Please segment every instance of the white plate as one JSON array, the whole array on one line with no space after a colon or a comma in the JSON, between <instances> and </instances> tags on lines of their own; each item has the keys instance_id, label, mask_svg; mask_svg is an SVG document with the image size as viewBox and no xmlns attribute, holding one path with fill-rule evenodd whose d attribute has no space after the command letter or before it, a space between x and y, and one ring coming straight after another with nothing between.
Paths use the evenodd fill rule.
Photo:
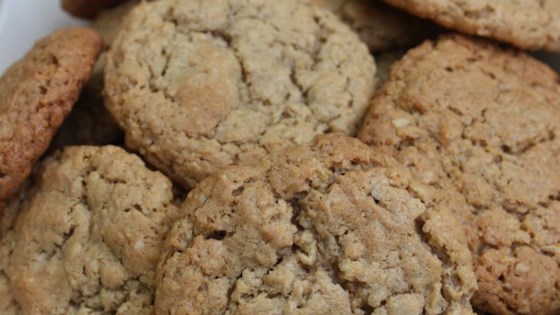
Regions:
<instances>
[{"instance_id":1,"label":"white plate","mask_svg":"<svg viewBox=\"0 0 560 315\"><path fill-rule=\"evenodd\" d=\"M72 25L81 25L85 24L84 22L73 18L63 12L60 8L60 0L0 0L0 73L3 73L6 68L19 59L31 48L35 41L47 35L53 31L60 28Z\"/></svg>"},{"instance_id":2,"label":"white plate","mask_svg":"<svg viewBox=\"0 0 560 315\"><path fill-rule=\"evenodd\" d=\"M0 0L0 73L3 73L5 69L24 55L32 46L36 40L45 36L57 29L68 26L75 25L82 25L86 24L85 22L71 17L62 11L60 7L60 0ZM550 64L558 71L560 71L560 54L550 54L538 53L537 56Z\"/></svg>"}]
</instances>

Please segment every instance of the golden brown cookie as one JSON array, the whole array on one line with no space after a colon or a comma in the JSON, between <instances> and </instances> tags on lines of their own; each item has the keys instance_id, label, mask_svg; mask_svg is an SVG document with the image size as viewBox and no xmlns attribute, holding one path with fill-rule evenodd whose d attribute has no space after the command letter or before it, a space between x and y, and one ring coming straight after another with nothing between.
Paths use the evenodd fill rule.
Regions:
<instances>
[{"instance_id":1,"label":"golden brown cookie","mask_svg":"<svg viewBox=\"0 0 560 315\"><path fill-rule=\"evenodd\" d=\"M270 155L255 165L231 167L204 180L190 193L182 207L182 216L169 232L157 273L156 313L164 314L287 314L471 314L469 299L477 286L465 237L456 220L446 209L432 202L437 191L416 182L394 159L376 152L354 138L327 135L317 137L311 144L296 146Z\"/></svg>"},{"instance_id":2,"label":"golden brown cookie","mask_svg":"<svg viewBox=\"0 0 560 315\"><path fill-rule=\"evenodd\" d=\"M125 132L125 145L141 154L154 166L187 188L191 188L202 179L232 164L252 162L273 151L309 141L317 134L330 133L355 134L374 90L375 66L367 48L352 31L330 12L298 0L275 1L271 0L227 0L212 2L200 0L161 0L138 5L127 17L108 55L105 71L107 106Z\"/></svg>"},{"instance_id":3,"label":"golden brown cookie","mask_svg":"<svg viewBox=\"0 0 560 315\"><path fill-rule=\"evenodd\" d=\"M303 0L332 11L359 34L361 40L368 45L371 52L375 53L400 48L407 48L420 43L424 40L437 34L441 30L434 24L428 20L421 19L394 8L384 3L380 0Z\"/></svg>"},{"instance_id":4,"label":"golden brown cookie","mask_svg":"<svg viewBox=\"0 0 560 315\"><path fill-rule=\"evenodd\" d=\"M493 314L552 314L560 312L560 163L560 86L557 74L540 62L518 51L502 49L486 41L455 35L443 37L435 42L429 41L411 51L393 67L389 81L373 101L359 137L376 149L393 155L422 181L438 189L454 187L453 208L470 226L467 230L480 289L473 299L473 306Z\"/></svg>"},{"instance_id":5,"label":"golden brown cookie","mask_svg":"<svg viewBox=\"0 0 560 315\"><path fill-rule=\"evenodd\" d=\"M81 18L91 19L97 16L101 12L106 9L110 8L118 4L127 1L125 0L61 0L61 5L64 10L74 16Z\"/></svg>"},{"instance_id":6,"label":"golden brown cookie","mask_svg":"<svg viewBox=\"0 0 560 315\"><path fill-rule=\"evenodd\" d=\"M543 49L553 51L560 51L560 0L529 0L515 1L493 0L385 0L386 2L418 16L431 19L444 26L468 34L486 37L505 42L523 49L536 50Z\"/></svg>"},{"instance_id":7,"label":"golden brown cookie","mask_svg":"<svg viewBox=\"0 0 560 315\"><path fill-rule=\"evenodd\" d=\"M0 292L4 291L3 284L8 283L15 303L8 304L1 298L0 308L5 304L21 308L21 314L152 314L154 293L155 268L160 255L161 242L177 214L177 208L173 205L172 183L160 173L148 170L137 156L128 153L120 148L107 146L103 147L69 147L41 162L32 178L32 182L21 195L7 206L7 214L2 223L2 242L0 246Z\"/></svg>"},{"instance_id":8,"label":"golden brown cookie","mask_svg":"<svg viewBox=\"0 0 560 315\"><path fill-rule=\"evenodd\" d=\"M70 28L58 31L37 43L29 53L6 71L0 79L0 156L0 204L15 193L31 171L34 164L48 147L52 138L78 98L80 91L90 77L94 65L104 41L95 31L85 28Z\"/></svg>"}]
</instances>

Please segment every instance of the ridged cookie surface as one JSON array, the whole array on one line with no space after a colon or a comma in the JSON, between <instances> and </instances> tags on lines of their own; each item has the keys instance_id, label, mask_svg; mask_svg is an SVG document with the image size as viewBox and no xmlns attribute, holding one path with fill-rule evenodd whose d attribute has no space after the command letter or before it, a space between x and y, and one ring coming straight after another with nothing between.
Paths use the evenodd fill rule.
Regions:
<instances>
[{"instance_id":1,"label":"ridged cookie surface","mask_svg":"<svg viewBox=\"0 0 560 315\"><path fill-rule=\"evenodd\" d=\"M190 193L182 207L182 215L169 233L157 274L156 311L161 314L408 314L471 314L469 299L476 286L471 257L463 231L450 213L435 202L436 191L416 182L394 159L376 152L354 138L327 135L317 137L311 144L296 146L270 155L255 165L231 167L204 180Z\"/></svg>"},{"instance_id":2,"label":"ridged cookie surface","mask_svg":"<svg viewBox=\"0 0 560 315\"><path fill-rule=\"evenodd\" d=\"M160 173L148 170L140 158L116 147L70 147L42 161L27 188L8 205L2 224L2 242L0 246L0 291L11 292L3 286L11 288L12 301L8 300L9 295L0 297L0 307L8 309L21 308L20 314L152 314L154 292L155 268L161 252L161 242L177 214L177 207L173 204L172 183Z\"/></svg>"}]
</instances>

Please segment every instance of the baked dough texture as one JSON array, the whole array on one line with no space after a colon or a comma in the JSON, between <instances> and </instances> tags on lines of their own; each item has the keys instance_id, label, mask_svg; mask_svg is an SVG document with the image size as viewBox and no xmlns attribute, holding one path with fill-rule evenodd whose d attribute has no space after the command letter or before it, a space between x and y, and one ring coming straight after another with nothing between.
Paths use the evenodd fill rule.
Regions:
<instances>
[{"instance_id":1,"label":"baked dough texture","mask_svg":"<svg viewBox=\"0 0 560 315\"><path fill-rule=\"evenodd\" d=\"M494 314L557 314L560 310L560 161L560 88L558 75L544 64L521 52L500 48L489 42L458 35L444 36L435 42L429 41L411 51L393 67L389 81L374 100L358 137L376 149L394 156L423 182L437 189L454 188L455 194L449 195L454 204L450 208L463 218L475 264L479 288L472 301L474 307Z\"/></svg>"},{"instance_id":2,"label":"baked dough texture","mask_svg":"<svg viewBox=\"0 0 560 315\"><path fill-rule=\"evenodd\" d=\"M418 16L431 19L444 26L464 33L486 37L505 42L523 49L536 50L544 49L551 51L560 51L560 1L554 0L471 0L467 1L463 0L384 0L389 3Z\"/></svg>"},{"instance_id":3,"label":"baked dough texture","mask_svg":"<svg viewBox=\"0 0 560 315\"><path fill-rule=\"evenodd\" d=\"M101 36L89 28L68 28L56 32L38 42L20 61L10 67L0 78L0 212L6 199L14 195L30 173L33 166L48 147L51 140L76 101L83 86L87 83L103 44Z\"/></svg>"},{"instance_id":4,"label":"baked dough texture","mask_svg":"<svg viewBox=\"0 0 560 315\"><path fill-rule=\"evenodd\" d=\"M255 165L231 167L204 180L190 193L181 210L182 216L169 232L157 273L156 311L161 314L410 314L472 314L469 299L476 286L471 257L464 234L454 217L434 199L436 191L416 182L394 159L376 152L354 138L331 135L317 137L311 144L297 146L271 154Z\"/></svg>"},{"instance_id":5,"label":"baked dough texture","mask_svg":"<svg viewBox=\"0 0 560 315\"><path fill-rule=\"evenodd\" d=\"M147 161L188 189L215 172L235 163L253 162L270 152L309 141L317 134L330 133L355 134L375 88L375 64L367 48L352 31L330 12L298 0L245 0L193 1L161 0L138 5L127 17L108 55L105 71L107 106L125 132L126 145L144 156Z\"/></svg>"},{"instance_id":6,"label":"baked dough texture","mask_svg":"<svg viewBox=\"0 0 560 315\"><path fill-rule=\"evenodd\" d=\"M160 254L162 241L171 224L177 216L177 207L173 204L172 183L160 173L147 170L140 158L116 147L101 147L69 147L41 162L26 189L8 205L2 224L2 242L0 246L0 292L11 292L12 300L7 296L0 296L0 306L3 310L9 307L21 309L20 314L152 314L153 309L155 270Z\"/></svg>"}]
</instances>

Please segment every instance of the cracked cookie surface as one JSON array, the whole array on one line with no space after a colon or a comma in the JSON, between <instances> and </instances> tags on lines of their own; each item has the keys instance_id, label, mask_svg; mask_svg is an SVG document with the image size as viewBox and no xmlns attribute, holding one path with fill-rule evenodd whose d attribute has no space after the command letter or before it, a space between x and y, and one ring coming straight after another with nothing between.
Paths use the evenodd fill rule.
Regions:
<instances>
[{"instance_id":1,"label":"cracked cookie surface","mask_svg":"<svg viewBox=\"0 0 560 315\"><path fill-rule=\"evenodd\" d=\"M487 37L509 43L522 49L560 51L560 1L554 0L534 0L512 1L490 0L473 0L469 1L459 0L383 0L411 13L425 18L429 18L446 27L468 34Z\"/></svg>"},{"instance_id":2,"label":"cracked cookie surface","mask_svg":"<svg viewBox=\"0 0 560 315\"><path fill-rule=\"evenodd\" d=\"M0 212L6 199L14 195L30 173L34 164L47 149L51 140L76 101L83 86L87 83L103 44L101 36L91 29L83 28L71 28L58 31L36 43L34 47L18 62L10 67L0 78Z\"/></svg>"},{"instance_id":3,"label":"cracked cookie surface","mask_svg":"<svg viewBox=\"0 0 560 315\"><path fill-rule=\"evenodd\" d=\"M255 161L269 152L309 141L317 134L330 133L355 134L374 90L375 65L367 48L350 29L329 12L297 0L276 1L268 0L251 0L189 1L164 0L139 4L127 18L108 55L105 77L108 106L113 115L124 129L127 146L141 153L150 163L187 188L191 188L202 179L229 165Z\"/></svg>"},{"instance_id":4,"label":"cracked cookie surface","mask_svg":"<svg viewBox=\"0 0 560 315\"><path fill-rule=\"evenodd\" d=\"M416 182L393 158L375 152L356 139L342 136L325 135L316 137L311 144L297 146L271 154L255 165L231 167L204 180L190 193L182 207L182 215L169 232L157 271L156 312L163 314L408 314L471 314L469 299L476 285L471 258L465 237L456 220L443 208L431 202L436 191Z\"/></svg>"},{"instance_id":5,"label":"cracked cookie surface","mask_svg":"<svg viewBox=\"0 0 560 315\"><path fill-rule=\"evenodd\" d=\"M299 0L306 1L332 11L348 25L357 32L363 42L367 44L372 53L376 53L401 48L407 48L420 43L424 40L438 33L440 29L434 24L428 20L421 19L394 8L386 4L380 0Z\"/></svg>"},{"instance_id":6,"label":"cracked cookie surface","mask_svg":"<svg viewBox=\"0 0 560 315\"><path fill-rule=\"evenodd\" d=\"M70 147L44 160L35 171L31 184L7 206L6 215L2 222L2 241L0 248L0 291L11 292L12 300L7 296L0 297L0 307L6 310L21 308L20 314L152 314L154 292L155 268L159 258L163 238L177 214L177 208L173 203L172 184L164 175L146 169L140 158L115 147Z\"/></svg>"},{"instance_id":7,"label":"cracked cookie surface","mask_svg":"<svg viewBox=\"0 0 560 315\"><path fill-rule=\"evenodd\" d=\"M473 306L494 314L550 314L560 311L560 162L560 88L558 76L547 66L522 53L512 50L504 50L487 42L457 35L444 37L435 42L427 42L410 52L393 67L389 81L375 98L358 137L376 149L393 155L423 182L437 188L455 187L453 208L463 218L474 259L480 289L473 299Z\"/></svg>"}]
</instances>

